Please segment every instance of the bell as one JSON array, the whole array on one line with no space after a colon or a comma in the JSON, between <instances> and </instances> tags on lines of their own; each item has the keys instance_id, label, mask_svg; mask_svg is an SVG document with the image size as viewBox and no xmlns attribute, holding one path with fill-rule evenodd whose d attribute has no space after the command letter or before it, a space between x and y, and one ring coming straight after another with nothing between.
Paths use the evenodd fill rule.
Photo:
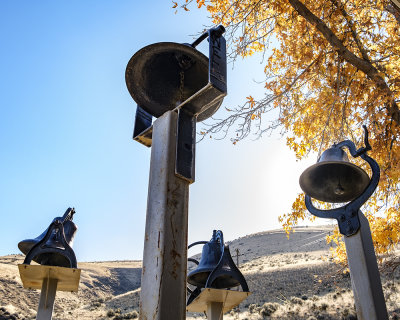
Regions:
<instances>
[{"instance_id":1,"label":"bell","mask_svg":"<svg viewBox=\"0 0 400 320\"><path fill-rule=\"evenodd\" d=\"M196 269L190 272L187 279L188 283L198 287L204 287L210 274L216 267L221 258L222 254L222 248L220 240L216 236L216 231L214 230L213 236L211 240L203 246L201 258L199 263Z\"/></svg>"},{"instance_id":2,"label":"bell","mask_svg":"<svg viewBox=\"0 0 400 320\"><path fill-rule=\"evenodd\" d=\"M208 242L204 244L200 261L196 269L190 272L188 276L187 282L192 285L196 286L198 288L208 288L210 287L220 289L227 289L241 285L244 291L248 291L248 286L243 276L233 261L230 253L229 246L225 245L224 244L222 231L218 230L214 230L212 239ZM190 247L196 244L205 243L201 241L191 245Z\"/></svg>"},{"instance_id":3,"label":"bell","mask_svg":"<svg viewBox=\"0 0 400 320\"><path fill-rule=\"evenodd\" d=\"M141 108L154 117L159 117L167 111L172 110L192 96L208 84L208 71L209 65L208 58L190 45L167 42L162 42L149 45L141 49L132 56L127 66L125 76L128 90L132 97ZM212 116L218 109L223 100L217 100L210 105L203 109L193 110L197 117L197 121L202 121Z\"/></svg>"},{"instance_id":4,"label":"bell","mask_svg":"<svg viewBox=\"0 0 400 320\"><path fill-rule=\"evenodd\" d=\"M32 260L42 265L48 265L66 267L70 267L70 258L67 257L68 253L65 249L64 240L71 248L73 244L73 239L77 230L77 226L72 222L72 216L75 212L74 209L68 208L63 217L58 217L54 218L52 223L44 232L34 239L27 239L18 243L18 247L23 254L28 255L32 249L44 239L47 233L56 221L65 221L62 223L65 240L61 239L62 235L58 228L53 228L47 241L39 246L37 255L33 256ZM44 251L41 254L40 251Z\"/></svg>"},{"instance_id":5,"label":"bell","mask_svg":"<svg viewBox=\"0 0 400 320\"><path fill-rule=\"evenodd\" d=\"M368 174L361 168L349 162L346 152L340 148L333 146L322 153L317 163L306 169L301 175L299 180L300 186L304 192L312 198L325 202L336 203L348 202L353 200L363 193L370 181Z\"/></svg>"}]
</instances>

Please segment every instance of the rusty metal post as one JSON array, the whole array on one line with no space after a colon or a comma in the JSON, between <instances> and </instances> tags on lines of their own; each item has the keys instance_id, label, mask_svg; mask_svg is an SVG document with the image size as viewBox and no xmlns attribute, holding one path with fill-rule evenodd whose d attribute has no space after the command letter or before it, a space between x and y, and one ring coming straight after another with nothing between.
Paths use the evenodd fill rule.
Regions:
<instances>
[{"instance_id":1,"label":"rusty metal post","mask_svg":"<svg viewBox=\"0 0 400 320\"><path fill-rule=\"evenodd\" d=\"M358 319L365 320L387 320L388 316L379 273L369 225L367 218L359 210L360 229L356 234L348 237L346 235L344 238L353 291L356 307Z\"/></svg>"},{"instance_id":2,"label":"rusty metal post","mask_svg":"<svg viewBox=\"0 0 400 320\"><path fill-rule=\"evenodd\" d=\"M143 264L141 285L140 314L139 319L146 320L182 320L186 318L186 288L187 254L188 208L189 182L175 175L177 113L173 111L168 111L153 122L153 130L149 184L144 247Z\"/></svg>"},{"instance_id":3,"label":"rusty metal post","mask_svg":"<svg viewBox=\"0 0 400 320\"><path fill-rule=\"evenodd\" d=\"M51 320L53 311L55 298L56 294L58 279L46 278L43 280L41 292L38 309L36 320Z\"/></svg>"}]
</instances>

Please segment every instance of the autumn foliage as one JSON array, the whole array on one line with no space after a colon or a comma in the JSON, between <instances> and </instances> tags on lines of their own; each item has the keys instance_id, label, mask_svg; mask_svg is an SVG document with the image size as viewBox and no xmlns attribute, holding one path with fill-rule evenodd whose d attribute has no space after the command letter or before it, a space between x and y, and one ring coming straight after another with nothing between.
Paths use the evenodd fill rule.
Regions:
<instances>
[{"instance_id":1,"label":"autumn foliage","mask_svg":"<svg viewBox=\"0 0 400 320\"><path fill-rule=\"evenodd\" d=\"M234 142L242 139L252 132L261 135L265 132L283 127L287 139L287 143L299 160L311 152L320 152L334 143L347 139L353 140L360 148L363 136L362 124L369 128L372 149L369 153L381 166L381 179L378 189L363 210L370 222L377 253L384 254L400 241L400 216L399 207L400 159L399 130L400 114L399 110L400 92L400 9L391 0L329 0L325 1L309 0L198 0L180 3L187 11L192 2L198 7L206 6L214 24L221 24L226 27L231 59L249 56L257 52L264 52L265 97L257 100L248 95L244 104L231 110L227 118L211 126L207 133L235 130ZM282 226L289 231L299 220L308 217L304 204L304 195L300 194L293 204L293 211L281 216ZM337 232L327 240L337 242L339 246L336 251L337 257L343 263L345 255L339 233ZM277 115L271 122L261 121L264 117L269 120L271 114Z\"/></svg>"}]
</instances>

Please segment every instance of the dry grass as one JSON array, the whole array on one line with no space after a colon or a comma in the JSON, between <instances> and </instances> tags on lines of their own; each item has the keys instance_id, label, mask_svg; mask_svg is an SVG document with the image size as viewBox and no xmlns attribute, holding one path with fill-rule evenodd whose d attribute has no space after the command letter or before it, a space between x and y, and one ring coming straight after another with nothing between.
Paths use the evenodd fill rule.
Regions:
<instances>
[{"instance_id":1,"label":"dry grass","mask_svg":"<svg viewBox=\"0 0 400 320\"><path fill-rule=\"evenodd\" d=\"M324 240L325 235L331 231L329 227L323 228L300 228L288 239L282 231L272 231L255 234L240 238L230 243L231 252L233 256L239 248L239 266L246 278L252 295L234 310L223 317L228 320L289 319L356 319L349 276L341 271L338 266L331 262L328 253L328 247ZM79 263L82 272L79 293L57 292L53 320L120 319L136 319L139 304L141 261L114 261L106 262ZM17 264L23 261L22 255L0 256L0 319L35 319L36 310L40 291L23 289L19 278ZM383 277L385 298L391 319L400 319L400 269ZM205 314L188 314L187 319L206 319Z\"/></svg>"}]
</instances>

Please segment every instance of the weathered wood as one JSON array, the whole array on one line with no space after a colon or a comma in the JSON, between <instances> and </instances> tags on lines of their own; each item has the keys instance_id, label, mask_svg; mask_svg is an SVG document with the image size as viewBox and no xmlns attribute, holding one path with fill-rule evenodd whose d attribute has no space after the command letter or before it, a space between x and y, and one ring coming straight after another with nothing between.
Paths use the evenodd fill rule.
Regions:
<instances>
[{"instance_id":1,"label":"weathered wood","mask_svg":"<svg viewBox=\"0 0 400 320\"><path fill-rule=\"evenodd\" d=\"M359 210L360 229L355 235L348 237L344 237L353 290L358 319L361 320L388 320L388 315L385 302L378 268L369 225L367 218Z\"/></svg>"},{"instance_id":2,"label":"weathered wood","mask_svg":"<svg viewBox=\"0 0 400 320\"><path fill-rule=\"evenodd\" d=\"M223 319L223 302L209 302L207 306L207 319L210 320L219 320Z\"/></svg>"},{"instance_id":3,"label":"weathered wood","mask_svg":"<svg viewBox=\"0 0 400 320\"><path fill-rule=\"evenodd\" d=\"M29 289L41 289L44 279L49 278L56 279L58 280L57 291L64 291L77 292L79 285L81 270L79 269L60 267L55 266L37 265L33 265L19 264L18 266L21 279L24 288Z\"/></svg>"},{"instance_id":4,"label":"weathered wood","mask_svg":"<svg viewBox=\"0 0 400 320\"><path fill-rule=\"evenodd\" d=\"M222 304L222 313L225 313L232 309L238 305L243 301L252 293L246 292L230 290L219 289L209 288L205 288L201 293L201 294L194 299L192 303L187 306L187 311L192 312L207 312L209 304L213 302Z\"/></svg>"},{"instance_id":5,"label":"weathered wood","mask_svg":"<svg viewBox=\"0 0 400 320\"><path fill-rule=\"evenodd\" d=\"M44 278L42 284L41 293L39 303L37 315L36 320L51 320L53 311L55 298L57 289L57 284L58 280L50 278Z\"/></svg>"}]
</instances>

